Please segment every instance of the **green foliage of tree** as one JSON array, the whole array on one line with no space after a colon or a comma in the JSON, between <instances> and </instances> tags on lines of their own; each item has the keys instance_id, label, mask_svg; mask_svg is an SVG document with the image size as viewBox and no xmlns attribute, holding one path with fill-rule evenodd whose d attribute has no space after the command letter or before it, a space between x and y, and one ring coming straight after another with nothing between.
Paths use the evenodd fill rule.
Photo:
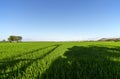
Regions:
<instances>
[{"instance_id":1,"label":"green foliage of tree","mask_svg":"<svg viewBox=\"0 0 120 79\"><path fill-rule=\"evenodd\" d=\"M11 42L16 42L14 41L18 42L21 42L22 41L22 37L20 36L9 36L8 41Z\"/></svg>"}]
</instances>

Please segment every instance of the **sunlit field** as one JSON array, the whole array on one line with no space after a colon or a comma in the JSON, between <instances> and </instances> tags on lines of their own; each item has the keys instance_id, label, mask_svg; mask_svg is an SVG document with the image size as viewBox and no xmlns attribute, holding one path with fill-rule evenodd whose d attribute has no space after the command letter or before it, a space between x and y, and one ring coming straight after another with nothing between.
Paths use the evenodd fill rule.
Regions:
<instances>
[{"instance_id":1,"label":"sunlit field","mask_svg":"<svg viewBox=\"0 0 120 79\"><path fill-rule=\"evenodd\" d=\"M27 43L23 42L19 43L0 43L0 79L120 79L120 42L26 42Z\"/></svg>"}]
</instances>

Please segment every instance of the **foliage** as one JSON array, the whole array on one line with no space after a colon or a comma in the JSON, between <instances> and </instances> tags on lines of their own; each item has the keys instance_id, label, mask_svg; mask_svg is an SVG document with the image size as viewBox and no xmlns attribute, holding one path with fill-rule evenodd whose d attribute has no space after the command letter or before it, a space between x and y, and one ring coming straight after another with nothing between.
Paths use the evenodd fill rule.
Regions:
<instances>
[{"instance_id":1,"label":"foliage","mask_svg":"<svg viewBox=\"0 0 120 79\"><path fill-rule=\"evenodd\" d=\"M21 36L9 36L8 41L13 42L13 41L20 42L21 42L22 38Z\"/></svg>"},{"instance_id":2,"label":"foliage","mask_svg":"<svg viewBox=\"0 0 120 79\"><path fill-rule=\"evenodd\" d=\"M0 42L6 42L6 40L4 39L1 41Z\"/></svg>"},{"instance_id":3,"label":"foliage","mask_svg":"<svg viewBox=\"0 0 120 79\"><path fill-rule=\"evenodd\" d=\"M113 41L117 42L120 41L120 38L103 38L98 40L99 41Z\"/></svg>"}]
</instances>

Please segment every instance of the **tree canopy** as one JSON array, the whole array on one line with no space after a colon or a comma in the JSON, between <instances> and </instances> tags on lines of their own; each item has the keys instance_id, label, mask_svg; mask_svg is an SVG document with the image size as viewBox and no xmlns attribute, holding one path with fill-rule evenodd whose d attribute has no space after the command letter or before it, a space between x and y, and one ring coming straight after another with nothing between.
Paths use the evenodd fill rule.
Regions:
<instances>
[{"instance_id":1,"label":"tree canopy","mask_svg":"<svg viewBox=\"0 0 120 79\"><path fill-rule=\"evenodd\" d=\"M11 42L15 42L13 41L20 42L22 41L22 37L20 36L9 36L8 41Z\"/></svg>"}]
</instances>

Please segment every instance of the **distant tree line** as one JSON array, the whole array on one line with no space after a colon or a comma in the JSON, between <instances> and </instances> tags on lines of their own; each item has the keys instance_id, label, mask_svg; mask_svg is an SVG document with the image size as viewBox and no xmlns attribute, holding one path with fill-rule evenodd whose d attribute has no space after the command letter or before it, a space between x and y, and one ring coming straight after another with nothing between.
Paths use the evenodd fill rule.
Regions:
<instances>
[{"instance_id":1,"label":"distant tree line","mask_svg":"<svg viewBox=\"0 0 120 79\"><path fill-rule=\"evenodd\" d=\"M113 41L117 42L120 41L120 38L103 38L98 40L99 41Z\"/></svg>"},{"instance_id":2,"label":"distant tree line","mask_svg":"<svg viewBox=\"0 0 120 79\"><path fill-rule=\"evenodd\" d=\"M16 36L12 35L8 37L8 41L4 40L1 41L3 42L22 42L22 36Z\"/></svg>"}]
</instances>

